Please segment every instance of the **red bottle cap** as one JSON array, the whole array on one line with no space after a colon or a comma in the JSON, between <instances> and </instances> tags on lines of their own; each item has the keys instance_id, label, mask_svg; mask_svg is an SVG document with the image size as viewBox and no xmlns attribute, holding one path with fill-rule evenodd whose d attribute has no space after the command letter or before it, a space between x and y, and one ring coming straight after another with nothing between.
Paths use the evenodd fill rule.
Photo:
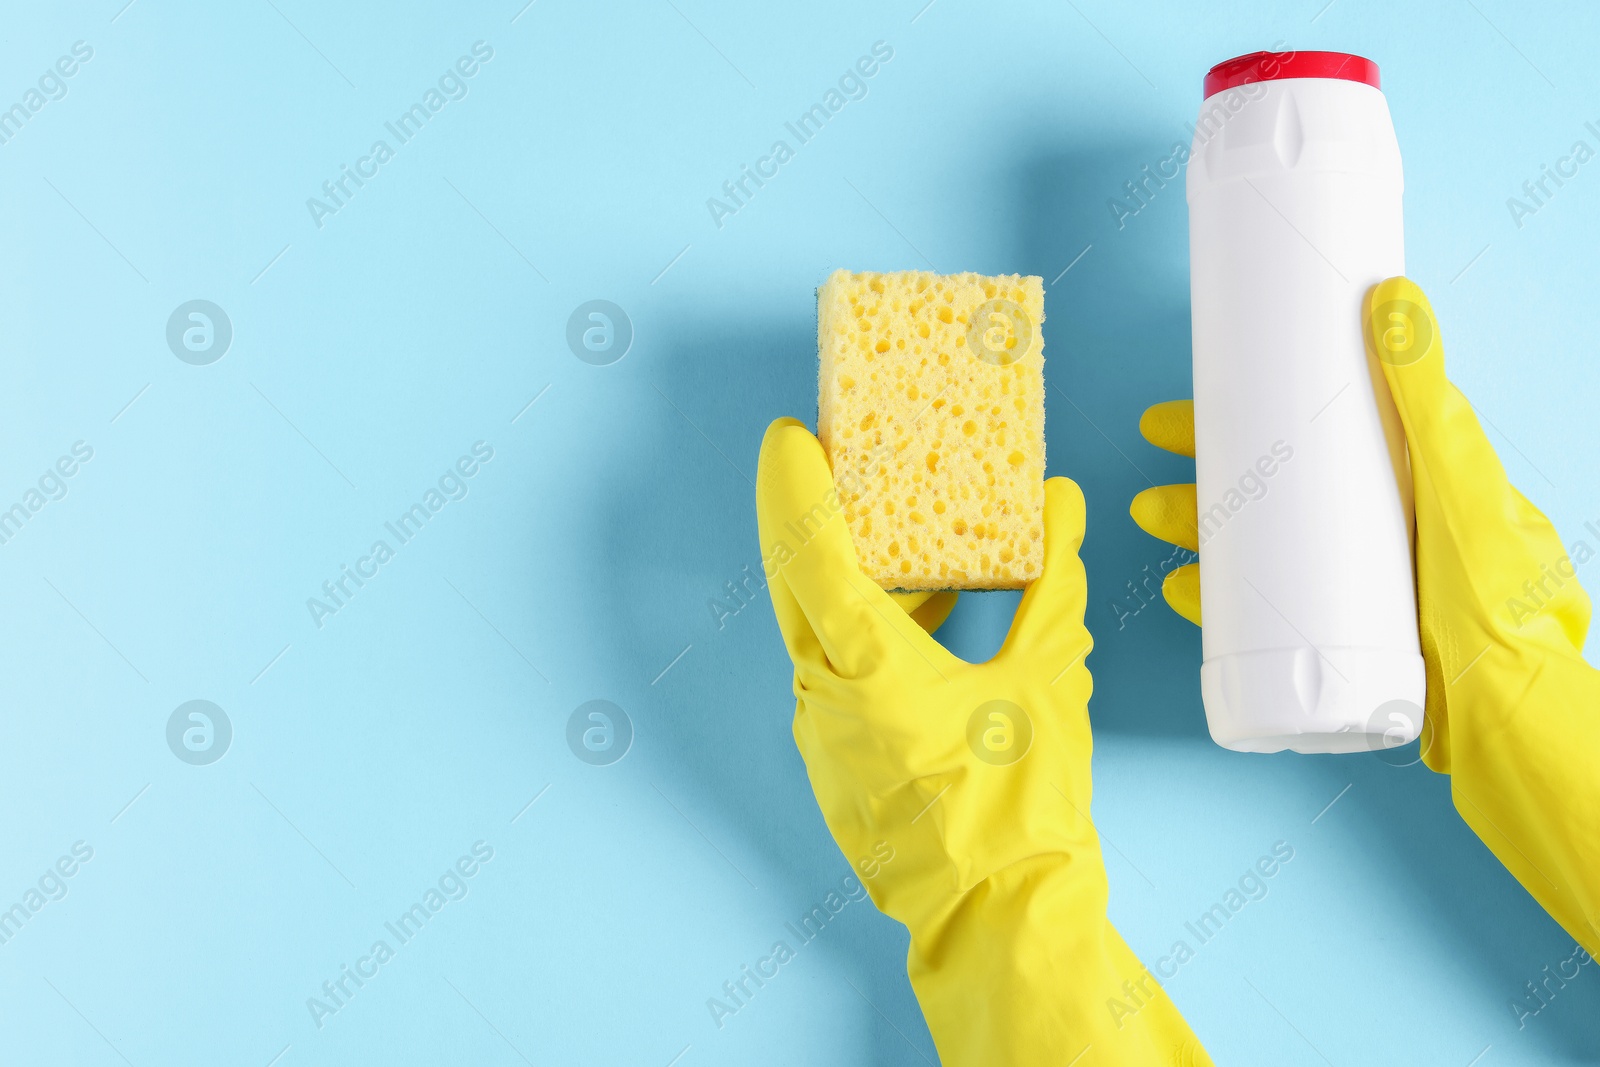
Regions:
<instances>
[{"instance_id":1,"label":"red bottle cap","mask_svg":"<svg viewBox=\"0 0 1600 1067\"><path fill-rule=\"evenodd\" d=\"M1320 51L1289 51L1278 53L1261 51L1227 60L1211 68L1204 80L1204 97L1208 98L1217 93L1237 86L1264 81L1303 78L1323 78L1361 82L1380 89L1378 65L1368 59L1350 54Z\"/></svg>"}]
</instances>

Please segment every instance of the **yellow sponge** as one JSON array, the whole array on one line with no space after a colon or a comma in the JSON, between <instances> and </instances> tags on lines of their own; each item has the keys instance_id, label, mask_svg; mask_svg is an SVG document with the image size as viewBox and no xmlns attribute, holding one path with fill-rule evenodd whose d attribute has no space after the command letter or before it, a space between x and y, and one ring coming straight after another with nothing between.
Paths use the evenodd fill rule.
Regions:
<instances>
[{"instance_id":1,"label":"yellow sponge","mask_svg":"<svg viewBox=\"0 0 1600 1067\"><path fill-rule=\"evenodd\" d=\"M1040 277L931 274L927 272L853 273L838 270L818 289L819 397L818 436L831 464L863 572L884 588L907 590L1019 588L1039 575L1043 560L1044 397L1042 344L1043 286Z\"/></svg>"}]
</instances>

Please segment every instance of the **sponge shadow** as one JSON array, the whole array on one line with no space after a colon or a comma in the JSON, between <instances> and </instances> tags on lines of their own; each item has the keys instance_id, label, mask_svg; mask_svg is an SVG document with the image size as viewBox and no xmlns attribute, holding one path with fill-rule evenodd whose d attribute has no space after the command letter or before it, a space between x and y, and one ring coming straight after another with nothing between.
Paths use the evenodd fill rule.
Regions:
<instances>
[{"instance_id":1,"label":"sponge shadow","mask_svg":"<svg viewBox=\"0 0 1600 1067\"><path fill-rule=\"evenodd\" d=\"M859 1022L868 1062L920 1064L937 1057L904 970L908 934L863 902L850 904L804 949L787 930L853 870L828 833L791 734L794 705L792 672L763 582L753 485L763 431L774 418L791 415L815 426L816 374L814 300L807 291L794 295L794 317L768 321L688 318L658 325L651 348L629 370L650 414L631 431L640 447L616 470L594 532L606 566L596 568L605 611L618 625L607 650L619 676L649 678L687 643L693 647L660 683L640 684L631 698L637 739L630 767L671 800L733 868L715 893L749 897L747 911L768 917L746 960L730 960L725 974L685 977L713 996L724 979L782 938L799 954L781 973L809 972L809 977L778 977L750 1003L776 1013L790 983L827 981L839 1009ZM826 977L843 973L861 994ZM663 616L662 603L681 606Z\"/></svg>"}]
</instances>

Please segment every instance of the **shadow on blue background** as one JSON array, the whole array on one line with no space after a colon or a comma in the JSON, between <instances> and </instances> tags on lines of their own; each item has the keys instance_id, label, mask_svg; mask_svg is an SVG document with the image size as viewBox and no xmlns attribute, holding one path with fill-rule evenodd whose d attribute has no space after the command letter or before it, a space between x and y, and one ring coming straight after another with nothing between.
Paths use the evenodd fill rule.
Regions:
<instances>
[{"instance_id":1,"label":"shadow on blue background","mask_svg":"<svg viewBox=\"0 0 1600 1067\"><path fill-rule=\"evenodd\" d=\"M1135 528L1126 506L1147 485L1192 479L1192 462L1150 447L1136 429L1146 405L1189 395L1187 243L1172 239L1173 218L1184 219L1181 178L1119 230L1103 205L1147 160L1135 145L1113 144L1025 160L1017 174L1014 201L1030 209L1017 225L1016 270L1046 277L1049 473L1077 479L1089 501L1085 546L1096 692L1091 707L1099 752L1117 751L1119 738L1162 738L1209 747L1198 691L1199 632L1154 597L1169 548ZM606 552L625 563L606 577L614 617L633 621L615 636L618 661L651 631L635 610L641 590L665 569L713 564L723 554L696 529L745 537L750 570L727 575L736 584L759 569L751 485L760 438L770 418L791 413L814 425L816 376L814 320L723 322L690 319L667 327L651 380L667 398L639 448L652 461L618 470ZM1368 756L1220 755L1245 792L1277 786L1337 798L1339 816L1381 883L1331 864L1324 873L1347 898L1347 913L1303 930L1307 940L1431 945L1456 983L1492 999L1508 995L1504 975L1527 971L1530 945L1553 965L1570 954L1570 941L1503 869L1452 810L1448 780L1421 767L1411 749ZM793 780L798 759L789 731L788 673L766 596L758 595L723 625L758 632L763 670L716 680L745 694L736 701L718 687L679 697L640 725L655 732L658 763L672 768L669 789L699 797L785 885L771 891L776 914L800 913L825 882L849 869L830 843L809 793L773 784ZM857 911L848 937L829 938L825 950L929 1057L933 1051L898 963L907 942L894 923ZM1322 994L1321 1011L1361 1028L1380 1018L1404 1028L1412 994L1396 988L1380 950L1367 967L1354 962ZM1578 981L1530 1024L1528 1039L1550 1056L1576 1063L1600 1041L1599 992ZM955 653L979 662L999 649L1020 593L965 594L938 638ZM874 1029L874 1062L916 1062L903 1033ZM684 480L681 450L710 447L722 454L710 480ZM1228 810L1200 808L1189 817L1226 819ZM1123 798L1100 794L1096 811ZM708 609L705 631L718 640Z\"/></svg>"}]
</instances>

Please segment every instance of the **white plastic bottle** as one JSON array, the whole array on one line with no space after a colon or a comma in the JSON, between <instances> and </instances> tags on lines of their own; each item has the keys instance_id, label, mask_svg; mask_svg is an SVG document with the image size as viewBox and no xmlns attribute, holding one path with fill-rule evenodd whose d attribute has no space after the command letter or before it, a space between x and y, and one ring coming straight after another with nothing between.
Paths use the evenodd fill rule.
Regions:
<instances>
[{"instance_id":1,"label":"white plastic bottle","mask_svg":"<svg viewBox=\"0 0 1600 1067\"><path fill-rule=\"evenodd\" d=\"M1323 52L1243 55L1210 71L1186 175L1190 218L1194 393L1203 629L1202 692L1211 736L1221 746L1240 751L1346 752L1379 749L1412 741L1421 729L1425 685L1414 590L1411 489L1404 434L1378 364L1364 345L1364 306L1373 284L1404 272L1401 159L1376 65L1359 57Z\"/></svg>"}]
</instances>

